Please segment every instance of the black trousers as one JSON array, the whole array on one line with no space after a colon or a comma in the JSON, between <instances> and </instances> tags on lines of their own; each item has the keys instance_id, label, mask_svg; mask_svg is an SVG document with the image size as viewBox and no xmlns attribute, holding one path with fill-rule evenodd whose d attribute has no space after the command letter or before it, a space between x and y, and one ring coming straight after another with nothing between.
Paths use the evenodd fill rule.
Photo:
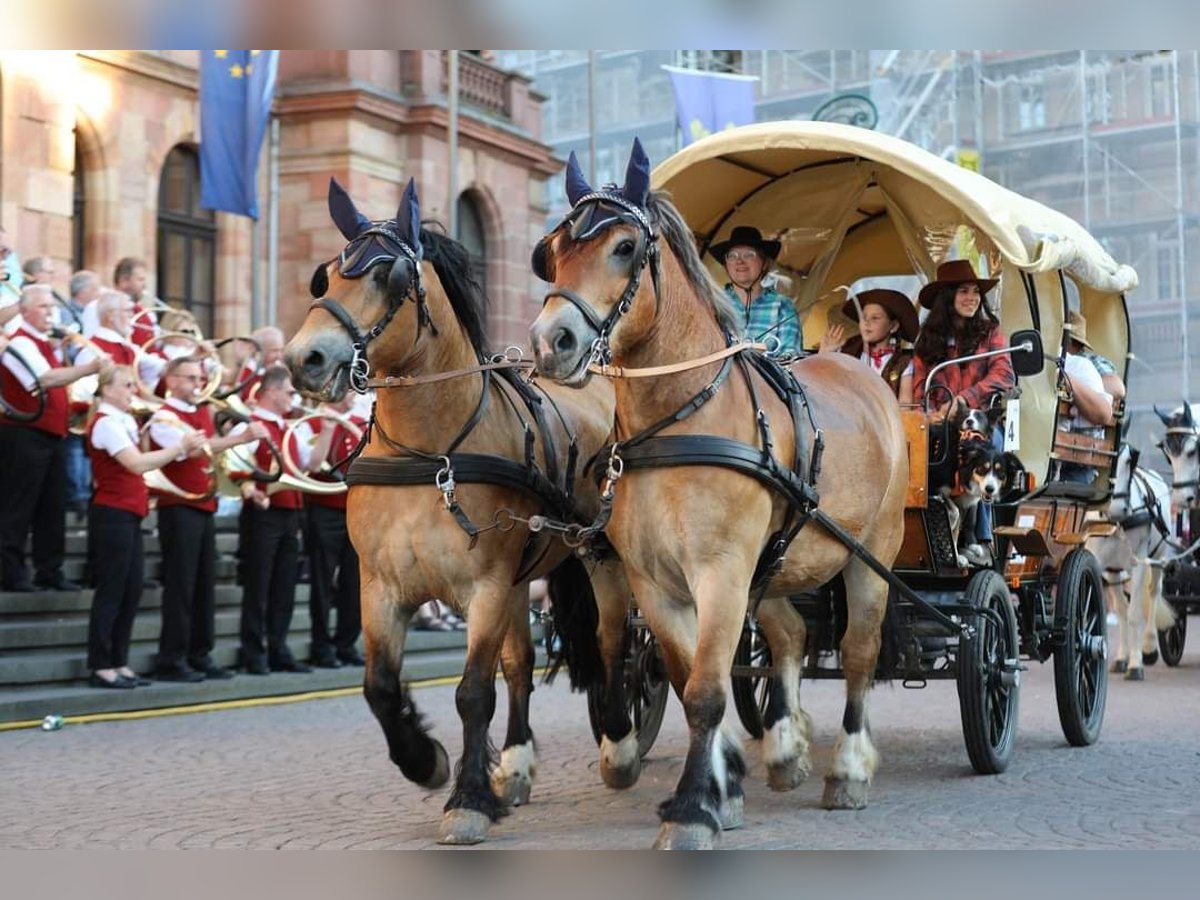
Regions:
<instances>
[{"instance_id":1,"label":"black trousers","mask_svg":"<svg viewBox=\"0 0 1200 900\"><path fill-rule=\"evenodd\" d=\"M143 583L143 546L140 516L123 510L90 504L88 517L89 551L95 582L89 625L88 667L93 670L115 668L127 665L129 647L134 620L140 603Z\"/></svg>"},{"instance_id":2,"label":"black trousers","mask_svg":"<svg viewBox=\"0 0 1200 900\"><path fill-rule=\"evenodd\" d=\"M46 585L60 579L64 553L66 487L65 446L62 438L34 428L7 426L0 426L0 575L5 586L13 586L29 580L25 564L24 543L32 526L32 551L35 581Z\"/></svg>"},{"instance_id":3,"label":"black trousers","mask_svg":"<svg viewBox=\"0 0 1200 900\"><path fill-rule=\"evenodd\" d=\"M187 506L165 506L158 509L158 525L163 561L162 627L157 662L159 668L178 667L186 661L193 668L204 670L212 665L211 653L215 643L215 530L213 513Z\"/></svg>"},{"instance_id":4,"label":"black trousers","mask_svg":"<svg viewBox=\"0 0 1200 900\"><path fill-rule=\"evenodd\" d=\"M243 665L260 662L276 667L294 659L285 641L293 615L299 551L298 529L300 525L300 510L271 509L261 510L247 502L242 509L242 544L243 586L241 620L241 655Z\"/></svg>"},{"instance_id":5,"label":"black trousers","mask_svg":"<svg viewBox=\"0 0 1200 900\"><path fill-rule=\"evenodd\" d=\"M310 602L312 653L313 659L351 652L361 631L361 619L359 589L359 560L347 532L345 510L310 504L307 509L305 537L305 547L310 563ZM331 606L336 611L337 619L336 629L331 639L328 623Z\"/></svg>"}]
</instances>

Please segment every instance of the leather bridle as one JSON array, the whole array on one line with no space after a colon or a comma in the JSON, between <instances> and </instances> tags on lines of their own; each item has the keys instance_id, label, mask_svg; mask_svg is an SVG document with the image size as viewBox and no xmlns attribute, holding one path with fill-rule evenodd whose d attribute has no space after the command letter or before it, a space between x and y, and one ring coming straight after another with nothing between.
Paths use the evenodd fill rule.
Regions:
<instances>
[{"instance_id":1,"label":"leather bridle","mask_svg":"<svg viewBox=\"0 0 1200 900\"><path fill-rule=\"evenodd\" d=\"M395 226L388 222L377 222L345 246L338 257L339 272L343 277L353 279L361 278L377 265L391 263L393 268L388 280L388 308L365 333L356 321L338 301L326 296L318 297L310 306L310 310L320 308L331 314L347 333L352 341L353 355L349 365L349 379L351 388L361 395L369 389L370 366L367 356L367 349L370 343L381 335L407 300L413 298L419 315L414 343L419 339L422 327L428 325L435 337L438 333L430 315L421 278L421 255L400 236ZM410 263L413 277L401 290L396 269L400 262Z\"/></svg>"},{"instance_id":2,"label":"leather bridle","mask_svg":"<svg viewBox=\"0 0 1200 900\"><path fill-rule=\"evenodd\" d=\"M657 235L645 211L619 194L602 190L589 193L580 198L566 218L555 228L554 232L569 224L574 225L584 220L588 207L606 205L617 207L620 211L603 217L580 234L573 234L574 240L591 240L606 231L613 225L623 222L639 226L640 233L627 284L619 300L602 320L585 298L570 289L556 286L545 294L543 305L554 297L561 297L571 303L598 334L591 344L588 365L608 365L611 361L611 336L621 318L629 311L639 288L643 270L649 265L657 304L659 288L660 260Z\"/></svg>"}]
</instances>

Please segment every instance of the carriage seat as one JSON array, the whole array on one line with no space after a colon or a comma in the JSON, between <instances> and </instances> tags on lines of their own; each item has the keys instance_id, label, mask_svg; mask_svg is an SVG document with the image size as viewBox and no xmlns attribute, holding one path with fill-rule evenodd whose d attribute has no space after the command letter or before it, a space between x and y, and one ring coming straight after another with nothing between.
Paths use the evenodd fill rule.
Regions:
<instances>
[{"instance_id":1,"label":"carriage seat","mask_svg":"<svg viewBox=\"0 0 1200 900\"><path fill-rule=\"evenodd\" d=\"M1101 499L1107 495L1109 478L1119 452L1121 427L1124 416L1124 403L1120 400L1114 401L1114 421L1112 425L1101 426L1082 432L1067 431L1061 426L1072 419L1072 404L1070 398L1060 394L1057 407L1056 424L1050 455L1052 474L1054 470L1054 462L1068 462L1097 469L1098 475L1092 484L1052 480L1043 487L1042 495L1089 501Z\"/></svg>"}]
</instances>

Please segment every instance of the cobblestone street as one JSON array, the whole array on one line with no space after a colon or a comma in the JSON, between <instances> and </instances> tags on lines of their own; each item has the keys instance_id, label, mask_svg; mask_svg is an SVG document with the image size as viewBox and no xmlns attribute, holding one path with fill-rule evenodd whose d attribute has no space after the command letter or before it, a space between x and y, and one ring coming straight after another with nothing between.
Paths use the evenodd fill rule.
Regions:
<instances>
[{"instance_id":1,"label":"cobblestone street","mask_svg":"<svg viewBox=\"0 0 1200 900\"><path fill-rule=\"evenodd\" d=\"M804 700L816 723L815 776L791 794L773 794L765 786L756 743L746 742L752 771L747 782L746 828L723 835L724 848L1200 848L1200 654L1190 652L1179 669L1153 666L1142 684L1112 678L1103 733L1097 746L1077 750L1066 745L1057 722L1051 666L1032 664L1023 681L1017 748L1009 771L998 778L973 775L962 742L954 684L940 682L920 691L882 685L872 694L871 723L883 759L867 811L831 813L819 809L821 781L841 711L841 682L806 683ZM0 804L0 848L409 848L432 847L447 789L428 794L405 781L387 760L384 741L361 696L273 706L67 727L60 732L18 731L0 734L0 778L6 786ZM532 710L542 758L532 804L497 823L487 846L506 848L647 848L656 833L655 807L668 793L678 774L687 740L681 712L674 699L637 787L620 793L601 785L583 700L559 684L536 691ZM416 701L453 757L461 743L450 685L417 690ZM492 736L500 741L505 704L502 687Z\"/></svg>"}]
</instances>

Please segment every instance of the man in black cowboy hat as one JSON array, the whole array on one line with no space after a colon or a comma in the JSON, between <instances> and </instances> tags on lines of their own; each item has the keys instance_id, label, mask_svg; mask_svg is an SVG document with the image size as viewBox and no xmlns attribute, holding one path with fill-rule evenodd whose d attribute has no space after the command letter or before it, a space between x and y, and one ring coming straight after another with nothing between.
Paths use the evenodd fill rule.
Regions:
<instances>
[{"instance_id":1,"label":"man in black cowboy hat","mask_svg":"<svg viewBox=\"0 0 1200 900\"><path fill-rule=\"evenodd\" d=\"M737 301L744 314L744 334L748 339L767 343L771 356L788 357L799 355L801 351L799 320L793 303L789 298L764 285L764 277L770 269L770 262L776 258L781 246L779 240L765 240L758 228L751 226L736 226L728 239L711 245L708 251L724 265L731 281L725 285L726 294Z\"/></svg>"}]
</instances>

